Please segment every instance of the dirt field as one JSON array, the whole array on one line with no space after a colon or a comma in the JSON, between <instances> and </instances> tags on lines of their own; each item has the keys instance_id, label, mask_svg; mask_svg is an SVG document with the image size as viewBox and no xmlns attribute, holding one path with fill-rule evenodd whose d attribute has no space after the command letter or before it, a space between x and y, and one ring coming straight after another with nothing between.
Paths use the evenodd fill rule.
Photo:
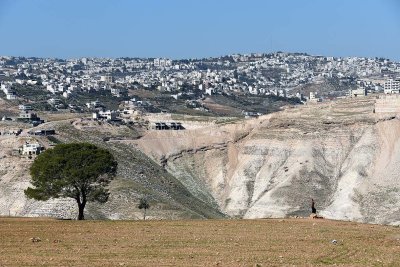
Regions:
<instances>
[{"instance_id":1,"label":"dirt field","mask_svg":"<svg viewBox=\"0 0 400 267\"><path fill-rule=\"evenodd\" d=\"M218 220L184 221L60 221L41 219L0 218L0 266L283 266L304 266L327 265L358 266L400 266L400 228L394 227L323 220L301 219L269 220ZM32 237L39 237L41 242L31 242ZM338 243L331 243L335 239Z\"/></svg>"}]
</instances>

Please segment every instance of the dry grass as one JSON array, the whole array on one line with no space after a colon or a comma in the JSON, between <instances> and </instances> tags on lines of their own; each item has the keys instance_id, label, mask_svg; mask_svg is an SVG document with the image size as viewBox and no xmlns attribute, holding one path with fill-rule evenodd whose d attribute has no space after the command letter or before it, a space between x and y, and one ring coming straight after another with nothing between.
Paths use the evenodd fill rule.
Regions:
<instances>
[{"instance_id":1,"label":"dry grass","mask_svg":"<svg viewBox=\"0 0 400 267\"><path fill-rule=\"evenodd\" d=\"M64 120L80 118L87 117L91 117L91 114L89 113L79 113L61 112L57 112L53 113L49 112L42 112L44 113L39 113L39 116L45 120L54 122L55 121L60 121Z\"/></svg>"},{"instance_id":2,"label":"dry grass","mask_svg":"<svg viewBox=\"0 0 400 267\"><path fill-rule=\"evenodd\" d=\"M327 265L360 266L400 266L400 231L398 227L383 226L323 220L299 219L271 220L221 220L177 221L60 221L41 219L0 218L0 266L283 266L304 266ZM42 242L31 242L31 237L39 237ZM333 238L337 240L337 244L332 243Z\"/></svg>"}]
</instances>

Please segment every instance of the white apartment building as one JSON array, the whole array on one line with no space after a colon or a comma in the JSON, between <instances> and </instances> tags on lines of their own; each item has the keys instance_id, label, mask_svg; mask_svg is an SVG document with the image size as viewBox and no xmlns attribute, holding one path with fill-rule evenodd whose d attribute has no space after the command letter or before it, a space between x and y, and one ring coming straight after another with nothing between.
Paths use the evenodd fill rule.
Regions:
<instances>
[{"instance_id":1,"label":"white apartment building","mask_svg":"<svg viewBox=\"0 0 400 267\"><path fill-rule=\"evenodd\" d=\"M317 95L316 93L312 92L310 92L309 101L310 102L320 102L321 100Z\"/></svg>"},{"instance_id":2,"label":"white apartment building","mask_svg":"<svg viewBox=\"0 0 400 267\"><path fill-rule=\"evenodd\" d=\"M11 93L7 93L6 95L6 99L9 100L16 100L17 98L16 94L13 92Z\"/></svg>"},{"instance_id":3,"label":"white apartment building","mask_svg":"<svg viewBox=\"0 0 400 267\"><path fill-rule=\"evenodd\" d=\"M104 75L100 76L100 81L107 83L112 83L113 81L113 76L109 75Z\"/></svg>"},{"instance_id":4,"label":"white apartment building","mask_svg":"<svg viewBox=\"0 0 400 267\"><path fill-rule=\"evenodd\" d=\"M384 93L387 94L400 93L400 80L396 79L397 80L390 79L384 83Z\"/></svg>"},{"instance_id":5,"label":"white apartment building","mask_svg":"<svg viewBox=\"0 0 400 267\"><path fill-rule=\"evenodd\" d=\"M110 121L116 120L118 115L117 112L109 110L105 111L101 111L93 113L92 116L93 119L98 120L102 119Z\"/></svg>"},{"instance_id":6,"label":"white apartment building","mask_svg":"<svg viewBox=\"0 0 400 267\"><path fill-rule=\"evenodd\" d=\"M172 64L172 60L168 59L159 58L155 58L153 61L154 66L157 67L170 67Z\"/></svg>"},{"instance_id":7,"label":"white apartment building","mask_svg":"<svg viewBox=\"0 0 400 267\"><path fill-rule=\"evenodd\" d=\"M29 143L27 142L23 145L22 150L22 154L25 155L36 155L40 154L43 149L44 151L44 147L38 143Z\"/></svg>"}]
</instances>

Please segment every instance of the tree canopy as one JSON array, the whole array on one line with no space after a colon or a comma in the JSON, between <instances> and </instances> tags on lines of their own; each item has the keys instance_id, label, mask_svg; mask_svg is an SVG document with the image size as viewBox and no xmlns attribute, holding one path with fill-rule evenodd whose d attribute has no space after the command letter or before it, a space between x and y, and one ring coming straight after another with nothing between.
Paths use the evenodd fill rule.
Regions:
<instances>
[{"instance_id":1,"label":"tree canopy","mask_svg":"<svg viewBox=\"0 0 400 267\"><path fill-rule=\"evenodd\" d=\"M87 143L70 143L68 144L58 144L53 148L47 150L39 155L34 161L30 169L30 173L32 177L32 184L34 188L29 187L25 191L26 197L44 201L53 198L66 197L76 199L79 210L78 220L84 219L84 210L85 206L88 201L96 201L102 203L108 201L109 193L107 187L115 175L117 167L117 163L113 156L109 151Z\"/></svg>"}]
</instances>

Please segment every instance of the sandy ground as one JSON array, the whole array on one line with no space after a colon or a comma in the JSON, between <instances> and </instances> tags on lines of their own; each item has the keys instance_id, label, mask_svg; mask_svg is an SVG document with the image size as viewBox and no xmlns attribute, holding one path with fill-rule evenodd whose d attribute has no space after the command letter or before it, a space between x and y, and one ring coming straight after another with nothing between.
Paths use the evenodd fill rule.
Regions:
<instances>
[{"instance_id":1,"label":"sandy ground","mask_svg":"<svg viewBox=\"0 0 400 267\"><path fill-rule=\"evenodd\" d=\"M0 218L0 266L316 266L320 265L359 266L400 266L400 231L398 227L362 224L318 219L218 220L163 221L60 221L43 219L15 218ZM32 237L39 237L41 242L31 242Z\"/></svg>"}]
</instances>

